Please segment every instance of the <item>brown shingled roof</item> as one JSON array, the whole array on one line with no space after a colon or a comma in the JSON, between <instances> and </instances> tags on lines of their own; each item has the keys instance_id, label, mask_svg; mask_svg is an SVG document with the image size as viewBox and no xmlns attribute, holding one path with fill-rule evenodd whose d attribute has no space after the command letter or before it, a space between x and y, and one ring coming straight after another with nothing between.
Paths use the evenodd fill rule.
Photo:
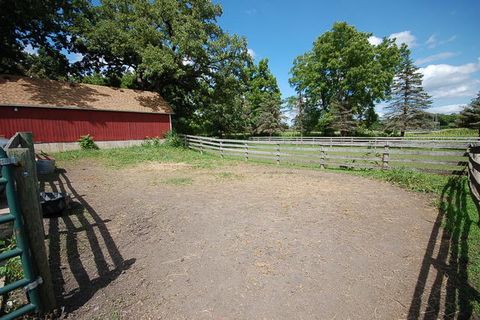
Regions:
<instances>
[{"instance_id":1,"label":"brown shingled roof","mask_svg":"<svg viewBox=\"0 0 480 320\"><path fill-rule=\"evenodd\" d=\"M0 106L22 106L51 108L74 109L152 113L173 113L172 109L158 93L147 91L115 88L96 85L71 83L42 79L37 79L8 75L0 75Z\"/></svg>"}]
</instances>

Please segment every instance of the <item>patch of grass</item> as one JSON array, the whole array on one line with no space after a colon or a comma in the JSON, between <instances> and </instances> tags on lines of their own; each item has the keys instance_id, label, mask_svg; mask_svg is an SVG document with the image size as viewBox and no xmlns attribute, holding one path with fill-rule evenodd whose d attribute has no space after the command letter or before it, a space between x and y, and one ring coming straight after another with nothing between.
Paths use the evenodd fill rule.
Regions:
<instances>
[{"instance_id":1,"label":"patch of grass","mask_svg":"<svg viewBox=\"0 0 480 320\"><path fill-rule=\"evenodd\" d=\"M239 178L240 176L237 174L230 172L221 172L217 174L216 173L216 177L220 179L224 179L226 180Z\"/></svg>"},{"instance_id":2,"label":"patch of grass","mask_svg":"<svg viewBox=\"0 0 480 320\"><path fill-rule=\"evenodd\" d=\"M172 185L188 185L193 183L193 179L188 177L174 177L172 178L168 178L161 181L162 183Z\"/></svg>"},{"instance_id":3,"label":"patch of grass","mask_svg":"<svg viewBox=\"0 0 480 320\"><path fill-rule=\"evenodd\" d=\"M474 129L464 128L454 128L450 129L444 129L427 133L419 134L421 133L407 133L406 136L411 136L432 137L470 137L470 136L474 137L478 136L478 130Z\"/></svg>"},{"instance_id":4,"label":"patch of grass","mask_svg":"<svg viewBox=\"0 0 480 320\"><path fill-rule=\"evenodd\" d=\"M97 150L78 150L62 152L54 154L56 160L60 162L65 161L73 161L83 159L94 159L99 161L108 166L117 168L131 166L146 162L167 162L176 163L180 162L190 164L195 167L200 168L213 168L223 165L224 161L212 155L197 153L185 148L179 148L161 145L159 146L138 146L126 148L105 149Z\"/></svg>"}]
</instances>

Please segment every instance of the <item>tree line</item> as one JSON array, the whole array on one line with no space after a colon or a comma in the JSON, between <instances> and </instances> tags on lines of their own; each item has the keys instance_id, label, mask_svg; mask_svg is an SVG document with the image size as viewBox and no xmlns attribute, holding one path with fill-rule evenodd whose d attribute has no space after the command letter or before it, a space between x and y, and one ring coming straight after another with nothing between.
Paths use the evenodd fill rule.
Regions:
<instances>
[{"instance_id":1,"label":"tree line","mask_svg":"<svg viewBox=\"0 0 480 320\"><path fill-rule=\"evenodd\" d=\"M425 110L432 102L422 87L422 76L410 57L410 51L405 45L398 47L393 40L385 38L382 43L373 46L368 40L370 33L360 32L345 22L337 23L315 41L311 50L296 58L292 66L290 82L298 94L283 101L276 78L270 71L267 58L256 63L249 53L246 38L222 30L217 21L223 12L221 6L208 0L103 0L97 6L86 0L0 1L0 16L2 23L0 30L0 73L18 74L28 76L154 91L159 92L175 111L174 126L180 132L222 136L235 133L246 133L254 135L273 135L287 127L282 109L295 112L294 127L304 134L316 130L328 134L336 131L344 135L354 134L359 129L378 128L380 121L374 107L377 102L391 100L384 124L385 129L404 133L407 129L424 124L426 116ZM69 59L73 54L77 59Z\"/></svg>"}]
</instances>

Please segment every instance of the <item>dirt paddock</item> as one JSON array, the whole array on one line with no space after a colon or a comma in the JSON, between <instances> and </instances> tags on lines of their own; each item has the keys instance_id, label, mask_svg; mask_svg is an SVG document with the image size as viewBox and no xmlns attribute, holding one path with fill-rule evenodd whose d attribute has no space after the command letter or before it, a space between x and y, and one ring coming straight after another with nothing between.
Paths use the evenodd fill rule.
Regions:
<instances>
[{"instance_id":1,"label":"dirt paddock","mask_svg":"<svg viewBox=\"0 0 480 320\"><path fill-rule=\"evenodd\" d=\"M63 216L44 220L51 264L58 296L68 318L79 319L399 319L428 317L427 302L436 273L436 268L427 268L427 283L418 282L429 240L438 213L426 196L408 192L390 184L346 174L251 165L233 165L210 169L200 169L180 164L150 164L118 170L92 165L92 161L80 161L69 165L41 185L46 189L64 190L71 193L74 201L72 210Z\"/></svg>"}]
</instances>

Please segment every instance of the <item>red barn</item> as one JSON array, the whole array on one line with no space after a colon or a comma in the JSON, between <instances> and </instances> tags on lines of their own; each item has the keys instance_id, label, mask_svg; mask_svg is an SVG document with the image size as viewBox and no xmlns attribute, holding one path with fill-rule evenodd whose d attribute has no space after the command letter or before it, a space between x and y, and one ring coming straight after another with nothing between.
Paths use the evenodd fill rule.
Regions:
<instances>
[{"instance_id":1,"label":"red barn","mask_svg":"<svg viewBox=\"0 0 480 320\"><path fill-rule=\"evenodd\" d=\"M72 83L7 75L0 75L0 136L11 137L16 131L24 131L33 132L36 145L40 144L42 149L53 150L61 150L78 148L77 140L83 135L90 134L100 146L123 146L137 144L147 137L163 137L165 133L171 129L171 120L172 110L160 95L153 92L109 87L96 85Z\"/></svg>"}]
</instances>

